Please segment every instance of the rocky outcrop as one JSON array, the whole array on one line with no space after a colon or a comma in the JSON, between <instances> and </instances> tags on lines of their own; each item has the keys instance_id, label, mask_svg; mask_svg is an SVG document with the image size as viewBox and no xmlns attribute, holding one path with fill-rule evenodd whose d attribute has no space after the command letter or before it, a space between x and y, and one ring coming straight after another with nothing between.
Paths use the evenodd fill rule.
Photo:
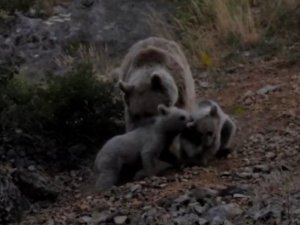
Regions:
<instances>
[{"instance_id":1,"label":"rocky outcrop","mask_svg":"<svg viewBox=\"0 0 300 225\"><path fill-rule=\"evenodd\" d=\"M40 18L38 14L35 10L30 10L29 13L23 14L17 13L15 19L10 21L10 28L0 33L1 52L0 53L0 65L5 63L20 64L23 72L32 74L59 73L64 72L65 68L57 63L67 54L71 47L77 46L81 43L88 44L92 44L98 50L105 48L110 56L118 56L128 49L128 47L138 40L152 35L151 28L149 25L149 13L153 11L165 14L168 10L167 4L160 1L150 1L142 0L138 1L112 0L108 1L100 0L73 0L70 4L55 7L53 15L47 18Z\"/></svg>"}]
</instances>

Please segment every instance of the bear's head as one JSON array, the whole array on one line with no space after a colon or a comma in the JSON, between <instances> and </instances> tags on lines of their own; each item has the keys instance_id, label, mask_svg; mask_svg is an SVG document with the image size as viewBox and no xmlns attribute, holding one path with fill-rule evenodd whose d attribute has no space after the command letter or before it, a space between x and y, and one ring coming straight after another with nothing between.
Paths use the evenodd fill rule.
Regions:
<instances>
[{"instance_id":1,"label":"bear's head","mask_svg":"<svg viewBox=\"0 0 300 225\"><path fill-rule=\"evenodd\" d=\"M164 106L166 105L161 104L157 107L160 117L158 117L157 123L158 129L162 132L168 133L170 135L176 135L185 129L188 123L191 122L191 115L186 111L182 109L173 106L169 107Z\"/></svg>"},{"instance_id":2,"label":"bear's head","mask_svg":"<svg viewBox=\"0 0 300 225\"><path fill-rule=\"evenodd\" d=\"M119 86L124 95L124 99L129 116L131 121L135 127L139 126L144 121L158 114L157 109L158 105L161 104L168 106L174 106L178 99L178 87L171 73L169 59L161 52L155 49L148 49L138 55L133 63L130 72L129 70L130 75L127 81L119 81Z\"/></svg>"},{"instance_id":3,"label":"bear's head","mask_svg":"<svg viewBox=\"0 0 300 225\"><path fill-rule=\"evenodd\" d=\"M201 146L206 147L211 147L214 143L216 139L219 130L219 126L220 120L217 108L216 106L212 106L207 114L199 118L188 124L189 129L194 132L194 135L197 136L198 142Z\"/></svg>"}]
</instances>

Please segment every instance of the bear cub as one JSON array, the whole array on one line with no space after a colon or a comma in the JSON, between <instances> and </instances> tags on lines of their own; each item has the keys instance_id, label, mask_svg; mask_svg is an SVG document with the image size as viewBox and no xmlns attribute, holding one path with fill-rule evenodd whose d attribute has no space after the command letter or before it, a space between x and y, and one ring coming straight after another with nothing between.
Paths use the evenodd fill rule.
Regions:
<instances>
[{"instance_id":1,"label":"bear cub","mask_svg":"<svg viewBox=\"0 0 300 225\"><path fill-rule=\"evenodd\" d=\"M236 126L232 119L222 110L218 103L214 101L210 100L204 100L198 104L195 108L192 113L193 122L189 123L187 127L180 135L180 140L181 156L183 161L188 165L207 165L210 159L214 157L221 157L225 156L231 152L230 147L232 139L236 131Z\"/></svg>"},{"instance_id":2,"label":"bear cub","mask_svg":"<svg viewBox=\"0 0 300 225\"><path fill-rule=\"evenodd\" d=\"M157 106L158 115L155 119L154 123L143 126L122 135L115 136L106 143L99 152L96 157L95 164L96 172L99 174L96 182L96 188L101 191L107 190L117 183L123 166L133 164L140 160L142 161L142 172L147 176L151 176L156 174L156 170L160 154L164 149L168 149L175 137L185 128L191 117L187 111L174 107L167 107L163 105Z\"/></svg>"}]
</instances>

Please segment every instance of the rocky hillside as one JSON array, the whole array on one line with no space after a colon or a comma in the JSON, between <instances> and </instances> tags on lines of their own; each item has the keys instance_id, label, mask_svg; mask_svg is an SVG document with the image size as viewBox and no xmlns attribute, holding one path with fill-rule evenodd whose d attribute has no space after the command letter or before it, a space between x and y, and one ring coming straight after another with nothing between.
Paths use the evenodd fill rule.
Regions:
<instances>
[{"instance_id":1,"label":"rocky hillside","mask_svg":"<svg viewBox=\"0 0 300 225\"><path fill-rule=\"evenodd\" d=\"M242 224L272 224L293 225L300 224L300 116L300 31L300 6L297 0L236 1L160 0L150 1L55 0L0 1L0 220L0 224L170 224ZM182 45L192 67L199 99L209 98L217 100L228 114L232 115L238 126L238 131L234 141L234 151L225 159L216 159L208 167L194 167L181 170L171 169L158 177L148 178L139 182L129 182L106 193L98 193L93 189L94 179L92 164L96 152L105 140L113 135L123 132L123 108L119 93L109 72L120 60L133 42L154 35L174 39Z\"/></svg>"}]
</instances>

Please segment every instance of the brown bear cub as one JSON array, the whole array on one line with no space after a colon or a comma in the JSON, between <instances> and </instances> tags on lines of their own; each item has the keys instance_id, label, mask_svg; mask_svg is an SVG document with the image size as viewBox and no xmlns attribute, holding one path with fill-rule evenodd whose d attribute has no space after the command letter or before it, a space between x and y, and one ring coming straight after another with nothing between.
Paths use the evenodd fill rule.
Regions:
<instances>
[{"instance_id":1,"label":"brown bear cub","mask_svg":"<svg viewBox=\"0 0 300 225\"><path fill-rule=\"evenodd\" d=\"M232 120L221 108L215 101L210 100L206 100L199 103L195 108L192 113L193 122L189 123L187 128L180 134L180 148L181 160L183 160L185 164L190 165L207 165L212 158L216 156L225 156L230 153L230 146L231 142L236 130L235 124Z\"/></svg>"},{"instance_id":2,"label":"brown bear cub","mask_svg":"<svg viewBox=\"0 0 300 225\"><path fill-rule=\"evenodd\" d=\"M118 182L120 173L124 165L134 164L140 160L141 160L143 168L141 172L147 176L151 176L156 174L157 162L158 164L160 154L164 149L168 149L175 137L185 128L187 123L190 122L190 117L189 113L176 107L167 107L163 105L159 105L157 108L159 114L155 119L154 123L143 126L122 135L115 136L106 143L99 152L96 158L95 163L96 172L98 173L98 178L96 184L97 189L101 191L109 189Z\"/></svg>"},{"instance_id":3,"label":"brown bear cub","mask_svg":"<svg viewBox=\"0 0 300 225\"><path fill-rule=\"evenodd\" d=\"M124 95L125 115L126 131L130 131L145 124L152 122L151 118L157 115L157 105L162 104L169 106L175 106L190 111L194 103L195 95L194 81L184 53L176 42L164 39L164 38L151 37L140 41L133 45L125 57L120 67L114 70L114 73L119 75L119 86Z\"/></svg>"}]
</instances>

